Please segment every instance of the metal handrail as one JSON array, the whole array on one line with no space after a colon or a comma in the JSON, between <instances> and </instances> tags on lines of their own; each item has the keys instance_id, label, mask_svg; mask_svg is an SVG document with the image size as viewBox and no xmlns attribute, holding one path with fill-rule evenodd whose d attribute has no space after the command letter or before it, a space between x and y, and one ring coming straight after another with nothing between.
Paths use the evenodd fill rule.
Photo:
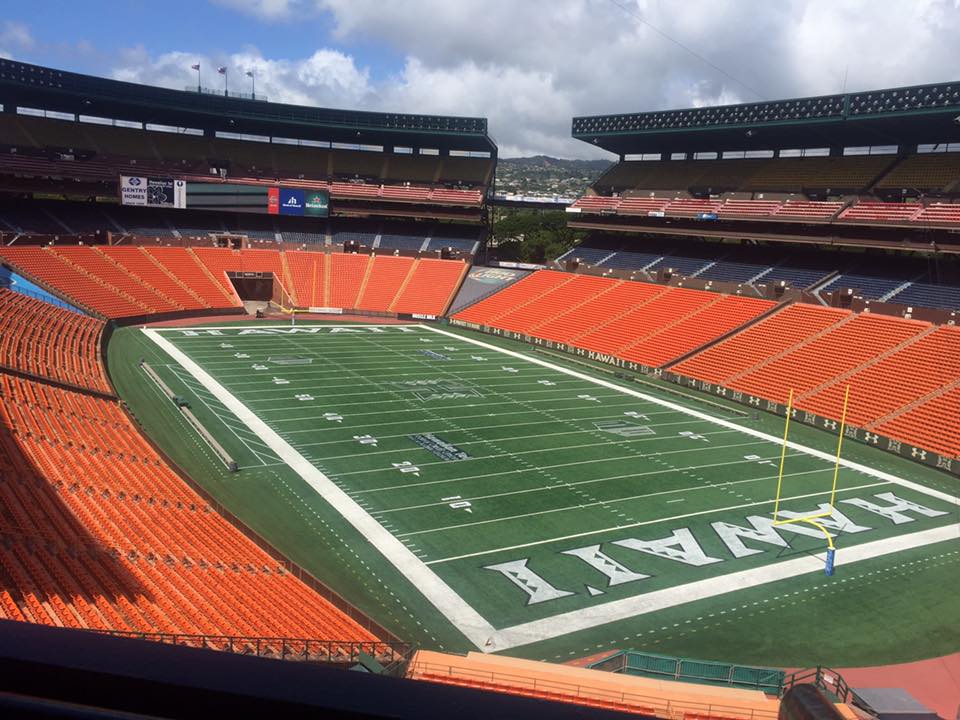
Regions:
<instances>
[{"instance_id":1,"label":"metal handrail","mask_svg":"<svg viewBox=\"0 0 960 720\"><path fill-rule=\"evenodd\" d=\"M452 665L415 661L409 666L408 677L430 681L481 685L489 690L514 694L534 693L567 702L582 702L587 704L600 702L625 706L665 720L722 717L731 720L775 720L778 711L766 711L748 707L688 701L668 700L659 697L612 690L587 684L538 679L526 676Z\"/></svg>"},{"instance_id":2,"label":"metal handrail","mask_svg":"<svg viewBox=\"0 0 960 720\"><path fill-rule=\"evenodd\" d=\"M397 642L324 640L301 638L222 636L195 634L158 633L115 630L89 630L100 634L145 640L184 647L215 650L267 658L296 661L334 663L356 663L364 653L386 664L392 664L408 658L413 649L412 644Z\"/></svg>"}]
</instances>

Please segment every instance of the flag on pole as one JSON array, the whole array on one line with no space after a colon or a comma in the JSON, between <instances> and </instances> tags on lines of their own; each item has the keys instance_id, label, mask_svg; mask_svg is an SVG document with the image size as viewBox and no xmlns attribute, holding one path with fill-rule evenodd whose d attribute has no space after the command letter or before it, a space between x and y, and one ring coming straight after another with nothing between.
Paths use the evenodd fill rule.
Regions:
<instances>
[{"instance_id":1,"label":"flag on pole","mask_svg":"<svg viewBox=\"0 0 960 720\"><path fill-rule=\"evenodd\" d=\"M197 64L191 65L191 69L199 71L200 67L200 65L198 62Z\"/></svg>"},{"instance_id":2,"label":"flag on pole","mask_svg":"<svg viewBox=\"0 0 960 720\"><path fill-rule=\"evenodd\" d=\"M251 71L246 71L246 73L245 73L247 77L254 77L254 73L251 69Z\"/></svg>"},{"instance_id":3,"label":"flag on pole","mask_svg":"<svg viewBox=\"0 0 960 720\"><path fill-rule=\"evenodd\" d=\"M225 75L228 69L224 66L220 66L217 71L219 74L223 74Z\"/></svg>"}]
</instances>

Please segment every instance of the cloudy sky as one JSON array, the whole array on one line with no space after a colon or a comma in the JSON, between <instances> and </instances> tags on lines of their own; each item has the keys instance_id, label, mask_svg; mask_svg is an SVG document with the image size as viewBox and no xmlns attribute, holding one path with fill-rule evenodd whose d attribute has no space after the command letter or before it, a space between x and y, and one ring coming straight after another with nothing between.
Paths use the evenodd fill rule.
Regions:
<instances>
[{"instance_id":1,"label":"cloudy sky","mask_svg":"<svg viewBox=\"0 0 960 720\"><path fill-rule=\"evenodd\" d=\"M278 101L333 107L486 116L503 157L543 153L563 157L602 157L606 154L569 138L571 116L662 109L809 95L959 79L960 67L960 0L569 0L126 0L122 1L0 0L0 56L82 72L181 89L197 82L190 64L201 63L204 85L223 86L215 67L227 65L232 88L249 91L248 69L256 73L257 90Z\"/></svg>"}]
</instances>

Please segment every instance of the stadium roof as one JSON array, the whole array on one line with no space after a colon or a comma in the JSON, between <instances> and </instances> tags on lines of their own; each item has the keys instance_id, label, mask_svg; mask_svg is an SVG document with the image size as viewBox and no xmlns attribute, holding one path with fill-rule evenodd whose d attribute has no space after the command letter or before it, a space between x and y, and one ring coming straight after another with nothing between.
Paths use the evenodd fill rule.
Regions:
<instances>
[{"instance_id":1,"label":"stadium roof","mask_svg":"<svg viewBox=\"0 0 960 720\"><path fill-rule=\"evenodd\" d=\"M487 119L481 118L367 112L309 107L214 94L174 90L68 72L0 58L0 101L8 112L19 106L80 115L97 116L129 121L257 135L266 135L354 144L381 144L496 153L496 145L487 133Z\"/></svg>"},{"instance_id":2,"label":"stadium roof","mask_svg":"<svg viewBox=\"0 0 960 720\"><path fill-rule=\"evenodd\" d=\"M618 154L717 151L764 150L769 149L960 142L960 81L938 84L784 100L688 109L573 118L572 137Z\"/></svg>"}]
</instances>

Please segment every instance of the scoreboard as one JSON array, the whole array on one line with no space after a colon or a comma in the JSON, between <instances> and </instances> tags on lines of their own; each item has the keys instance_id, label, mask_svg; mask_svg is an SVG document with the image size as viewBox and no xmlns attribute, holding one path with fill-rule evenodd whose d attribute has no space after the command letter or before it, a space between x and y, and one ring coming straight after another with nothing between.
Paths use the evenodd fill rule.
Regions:
<instances>
[{"instance_id":1,"label":"scoreboard","mask_svg":"<svg viewBox=\"0 0 960 720\"><path fill-rule=\"evenodd\" d=\"M175 179L120 176L120 204L133 206L220 211L225 212L320 217L327 217L329 213L329 191L322 189L291 188L283 186L196 182Z\"/></svg>"}]
</instances>

